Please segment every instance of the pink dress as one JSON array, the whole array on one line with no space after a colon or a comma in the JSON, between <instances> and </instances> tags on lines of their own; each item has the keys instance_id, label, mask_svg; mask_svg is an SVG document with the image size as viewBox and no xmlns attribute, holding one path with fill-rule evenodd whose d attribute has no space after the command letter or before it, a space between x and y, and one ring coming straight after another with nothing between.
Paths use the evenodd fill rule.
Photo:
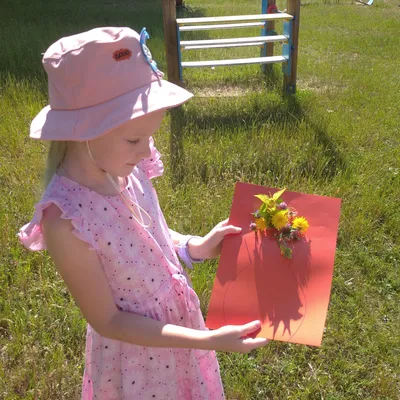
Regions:
<instances>
[{"instance_id":1,"label":"pink dress","mask_svg":"<svg viewBox=\"0 0 400 400\"><path fill-rule=\"evenodd\" d=\"M45 192L42 199L35 207L36 212L31 222L20 229L19 238L26 247L32 250L46 249L40 226L43 210L54 202L62 212L62 218L71 220L76 236L90 245L91 250L96 251L101 261L115 301L116 307L124 311L138 314L169 323L199 329L206 330L199 306L198 297L188 284L174 249L167 225L159 205L157 196L150 179L163 174L163 165L158 152L153 145L151 158L142 160L127 179L125 191L131 198L149 213L153 221L151 227L143 228L134 220L119 196L103 196L65 177L55 175ZM82 400L187 399L220 399L224 397L219 368L215 352L202 350L143 347L103 337L87 324L85 367L82 389Z\"/></svg>"}]
</instances>

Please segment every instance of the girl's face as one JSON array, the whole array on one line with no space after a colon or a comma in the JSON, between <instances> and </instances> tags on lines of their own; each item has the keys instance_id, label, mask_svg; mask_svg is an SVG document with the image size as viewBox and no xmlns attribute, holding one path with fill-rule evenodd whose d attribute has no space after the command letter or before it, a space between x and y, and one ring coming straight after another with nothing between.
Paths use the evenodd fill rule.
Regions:
<instances>
[{"instance_id":1,"label":"girl's face","mask_svg":"<svg viewBox=\"0 0 400 400\"><path fill-rule=\"evenodd\" d=\"M161 110L130 121L102 136L89 142L91 152L95 161L98 166L112 175L117 176L124 177L129 175L134 167L144 158L148 158L151 154L150 147L150 138L159 128L166 111Z\"/></svg>"}]
</instances>

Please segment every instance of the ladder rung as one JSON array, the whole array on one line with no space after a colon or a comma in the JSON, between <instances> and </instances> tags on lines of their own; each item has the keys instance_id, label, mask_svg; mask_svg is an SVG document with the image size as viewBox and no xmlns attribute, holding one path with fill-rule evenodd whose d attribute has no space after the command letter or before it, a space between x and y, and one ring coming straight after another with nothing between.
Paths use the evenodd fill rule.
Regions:
<instances>
[{"instance_id":1,"label":"ladder rung","mask_svg":"<svg viewBox=\"0 0 400 400\"><path fill-rule=\"evenodd\" d=\"M247 37L243 38L227 38L221 39L203 40L185 41L181 41L180 43L182 47L191 46L195 46L199 45L203 46L212 45L237 44L241 44L259 42L267 43L268 42L280 42L287 41L287 36L281 35L272 35L268 36Z\"/></svg>"},{"instance_id":2,"label":"ladder rung","mask_svg":"<svg viewBox=\"0 0 400 400\"><path fill-rule=\"evenodd\" d=\"M210 45L205 45L185 46L184 49L187 50L208 49L221 48L227 48L242 47L259 46L263 46L264 42L252 42L254 43L250 43L230 44Z\"/></svg>"},{"instance_id":3,"label":"ladder rung","mask_svg":"<svg viewBox=\"0 0 400 400\"><path fill-rule=\"evenodd\" d=\"M228 24L212 25L202 25L184 26L180 26L179 29L181 32L186 31L213 30L214 29L222 29L239 28L258 27L262 28L266 24L263 22L251 22L249 23Z\"/></svg>"},{"instance_id":4,"label":"ladder rung","mask_svg":"<svg viewBox=\"0 0 400 400\"><path fill-rule=\"evenodd\" d=\"M224 66L238 65L253 64L265 64L280 63L287 62L287 58L282 56L272 56L268 57L262 57L242 59L220 60L209 61L181 62L182 67L203 67Z\"/></svg>"},{"instance_id":5,"label":"ladder rung","mask_svg":"<svg viewBox=\"0 0 400 400\"><path fill-rule=\"evenodd\" d=\"M265 21L284 20L288 20L293 19L293 16L285 13L273 13L269 14L247 15L230 16L220 17L213 17L191 18L180 18L176 20L178 26L181 25L195 24L208 23L229 22L240 21L256 21L260 20Z\"/></svg>"}]
</instances>

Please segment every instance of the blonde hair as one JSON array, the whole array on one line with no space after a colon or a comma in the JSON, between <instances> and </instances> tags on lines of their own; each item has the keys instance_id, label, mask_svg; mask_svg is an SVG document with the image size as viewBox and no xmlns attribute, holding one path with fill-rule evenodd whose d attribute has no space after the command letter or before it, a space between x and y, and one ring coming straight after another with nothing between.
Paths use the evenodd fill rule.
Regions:
<instances>
[{"instance_id":1,"label":"blonde hair","mask_svg":"<svg viewBox=\"0 0 400 400\"><path fill-rule=\"evenodd\" d=\"M51 141L49 148L48 153L45 172L44 177L44 183L46 187L50 182L54 175L56 173L64 159L66 155L68 147L68 141Z\"/></svg>"}]
</instances>

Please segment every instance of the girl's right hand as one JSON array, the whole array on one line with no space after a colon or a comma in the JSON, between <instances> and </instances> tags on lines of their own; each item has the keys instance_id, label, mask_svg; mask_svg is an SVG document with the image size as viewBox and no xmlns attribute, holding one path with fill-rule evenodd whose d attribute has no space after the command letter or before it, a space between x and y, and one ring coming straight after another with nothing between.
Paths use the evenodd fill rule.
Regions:
<instances>
[{"instance_id":1,"label":"girl's right hand","mask_svg":"<svg viewBox=\"0 0 400 400\"><path fill-rule=\"evenodd\" d=\"M244 325L227 325L213 331L210 331L211 335L212 346L214 350L218 351L231 352L248 353L252 350L266 345L270 340L263 338L251 338L250 335L258 331L261 327L260 321L253 321Z\"/></svg>"}]
</instances>

